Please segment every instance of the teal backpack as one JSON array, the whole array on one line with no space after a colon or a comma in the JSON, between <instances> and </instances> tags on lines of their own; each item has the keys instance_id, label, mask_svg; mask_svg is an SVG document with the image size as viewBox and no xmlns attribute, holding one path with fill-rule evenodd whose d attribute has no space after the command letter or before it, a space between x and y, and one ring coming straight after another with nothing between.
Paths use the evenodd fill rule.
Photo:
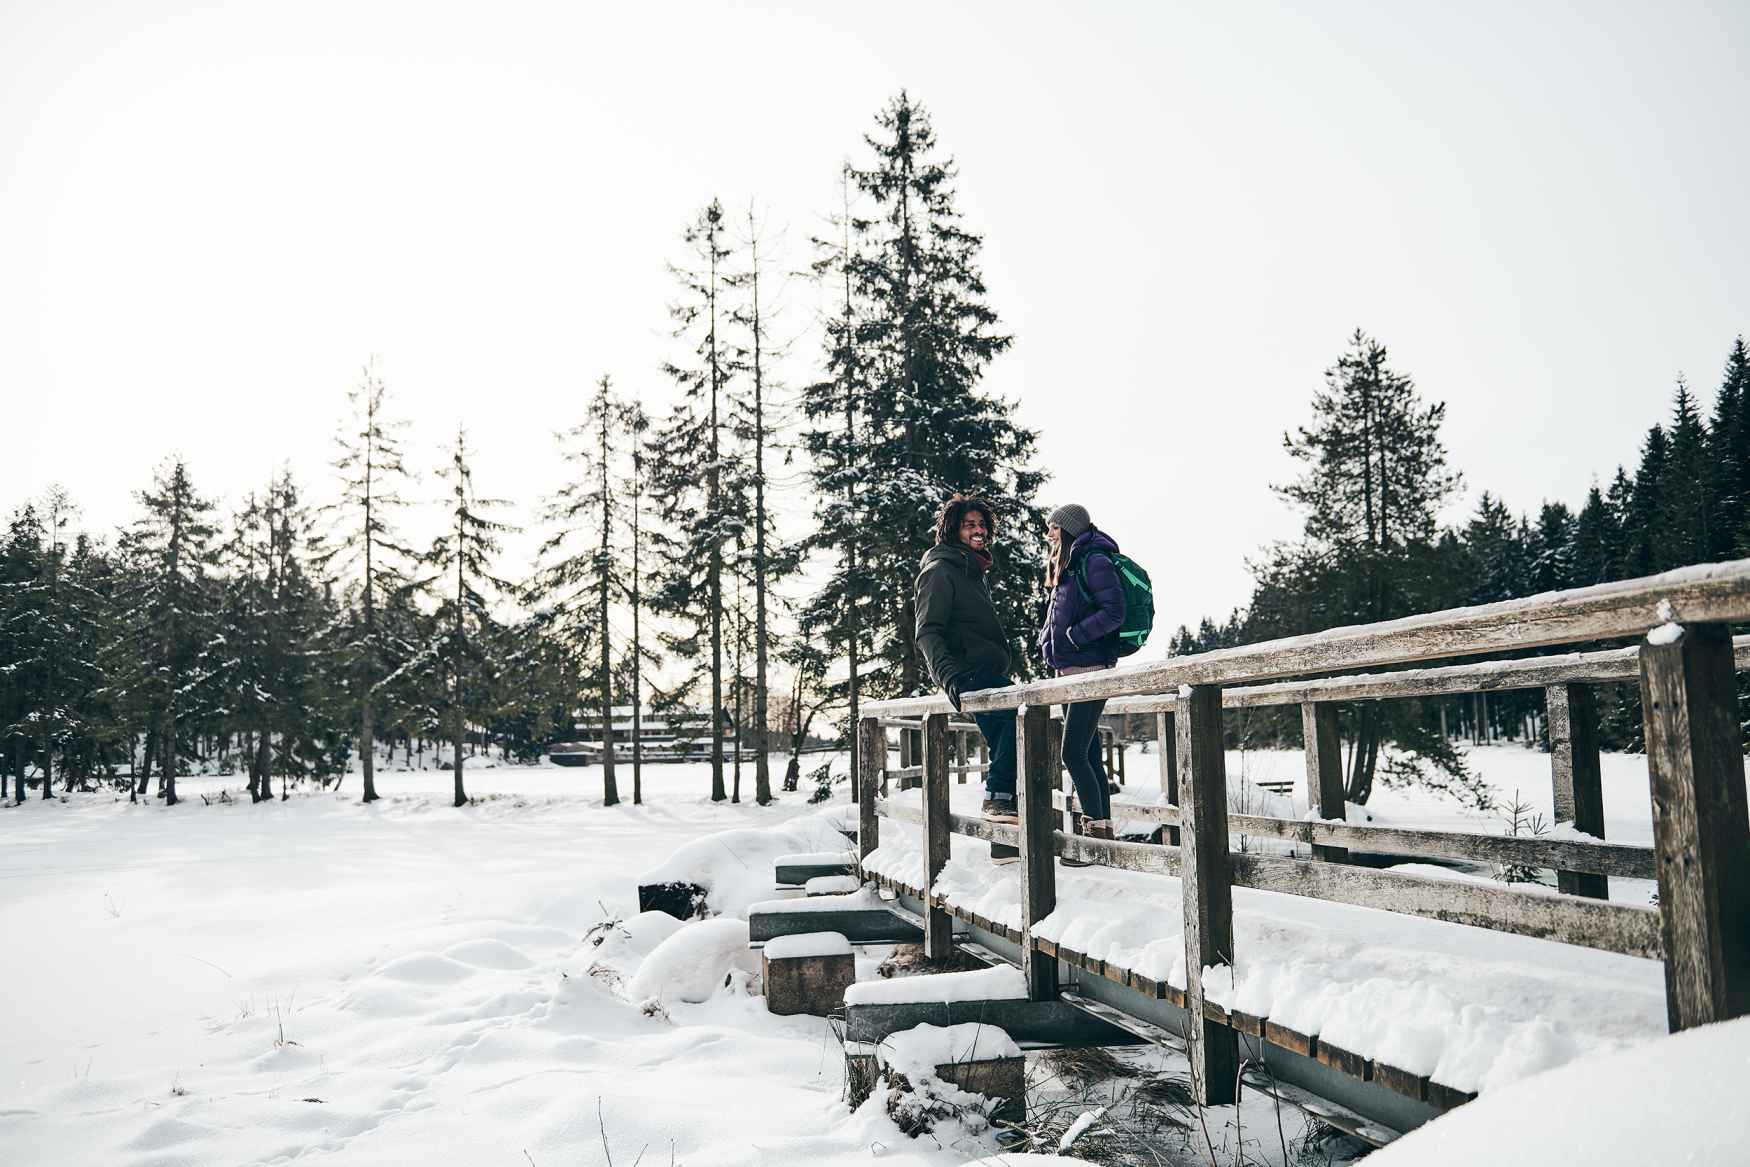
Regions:
<instances>
[{"instance_id":1,"label":"teal backpack","mask_svg":"<svg viewBox=\"0 0 1750 1167\"><path fill-rule=\"evenodd\" d=\"M1118 577L1125 601L1125 615L1122 625L1116 632L1118 657L1128 656L1138 651L1146 641L1153 627L1154 607L1150 577L1143 567L1125 554L1099 551L1108 556ZM1086 578L1088 556L1084 556L1075 569L1075 578L1085 603L1093 599Z\"/></svg>"}]
</instances>

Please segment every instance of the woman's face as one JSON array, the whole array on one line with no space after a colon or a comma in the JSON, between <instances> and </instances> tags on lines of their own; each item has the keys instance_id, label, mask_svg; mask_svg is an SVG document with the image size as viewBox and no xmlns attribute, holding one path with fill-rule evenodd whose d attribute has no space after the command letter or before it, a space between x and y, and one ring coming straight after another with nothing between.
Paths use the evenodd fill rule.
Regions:
<instances>
[{"instance_id":1,"label":"woman's face","mask_svg":"<svg viewBox=\"0 0 1750 1167\"><path fill-rule=\"evenodd\" d=\"M1054 549L1061 546L1062 538L1062 531L1060 525L1056 523L1048 523L1048 539L1050 546Z\"/></svg>"}]
</instances>

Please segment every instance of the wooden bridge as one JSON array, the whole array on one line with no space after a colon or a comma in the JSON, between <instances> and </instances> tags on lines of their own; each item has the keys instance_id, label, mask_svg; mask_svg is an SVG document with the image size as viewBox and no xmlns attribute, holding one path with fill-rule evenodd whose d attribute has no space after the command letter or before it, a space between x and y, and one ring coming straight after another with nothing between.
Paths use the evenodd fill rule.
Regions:
<instances>
[{"instance_id":1,"label":"wooden bridge","mask_svg":"<svg viewBox=\"0 0 1750 1167\"><path fill-rule=\"evenodd\" d=\"M1524 599L966 694L964 713L1013 710L1017 720L1019 826L993 824L949 811L950 733L964 728L941 697L866 703L859 727L859 856L867 861L885 830L921 829L925 877L920 888L864 871L917 907L927 955L942 956L955 944L1021 964L1033 1001L1069 1000L1185 1051L1202 1102L1232 1102L1241 1076L1241 1041L1266 1044L1282 1089L1343 1104L1311 1108L1377 1143L1472 1095L1207 999L1201 970L1234 964L1233 887L1358 906L1662 961L1671 1031L1750 1014L1750 831L1735 666L1750 663L1750 646L1732 641L1729 622L1750 620L1750 559ZM1597 839L1546 839L1346 823L1336 716L1339 703L1528 688L1545 690L1556 818ZM1123 817L1153 817L1167 827L1165 844L1094 840L1062 832L1061 770L1051 704L1109 697L1108 711L1155 717L1164 806L1122 808ZM1183 989L1053 944L1034 930L1056 907L1056 855L1179 879L1187 983ZM1300 705L1305 736L1306 788L1318 822L1228 813L1222 710L1261 705ZM1625 682L1640 684L1654 819L1651 848L1605 841L1594 685ZM955 909L935 888L955 833L1019 846L1021 927ZM1539 894L1345 864L1351 850L1554 868L1561 894ZM1633 637L1643 642L1626 648L1423 668L1403 666ZM1311 859L1234 852L1230 832L1306 843ZM1657 879L1656 908L1607 901L1610 875ZM921 760L889 768L887 731L921 735ZM888 801L888 778L915 773L923 784L923 808ZM962 747L956 769L978 769Z\"/></svg>"}]
</instances>

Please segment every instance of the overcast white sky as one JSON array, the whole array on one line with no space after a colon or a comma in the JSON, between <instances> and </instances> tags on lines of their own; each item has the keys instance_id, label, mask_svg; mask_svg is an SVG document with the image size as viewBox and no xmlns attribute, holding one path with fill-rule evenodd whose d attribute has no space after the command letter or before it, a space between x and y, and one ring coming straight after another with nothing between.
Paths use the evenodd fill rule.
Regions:
<instances>
[{"instance_id":1,"label":"overcast white sky","mask_svg":"<svg viewBox=\"0 0 1750 1167\"><path fill-rule=\"evenodd\" d=\"M459 421L469 425L482 490L531 506L562 474L549 431L572 423L601 372L663 408L669 260L688 217L713 195L788 225L792 260L838 198L836 171L901 85L923 100L960 168L960 208L985 237L990 300L1018 341L987 378L1040 433L1050 502L1080 501L1153 571L1169 625L1246 601L1246 556L1298 526L1268 488L1292 473L1280 443L1355 326L1378 335L1428 396L1448 402L1447 442L1474 495L1486 486L1523 510L1547 496L1578 502L1590 481L1631 457L1683 371L1710 404L1731 338L1750 327L1749 4L799 4L72 3L0 1L0 509L63 481L98 530L126 521L155 464L180 450L204 490L232 501L286 460L326 497L331 436L366 354L379 353L398 410L414 419L413 461L430 466ZM787 328L801 333L814 313L810 291L792 287ZM800 383L817 353L804 343L787 372Z\"/></svg>"}]
</instances>

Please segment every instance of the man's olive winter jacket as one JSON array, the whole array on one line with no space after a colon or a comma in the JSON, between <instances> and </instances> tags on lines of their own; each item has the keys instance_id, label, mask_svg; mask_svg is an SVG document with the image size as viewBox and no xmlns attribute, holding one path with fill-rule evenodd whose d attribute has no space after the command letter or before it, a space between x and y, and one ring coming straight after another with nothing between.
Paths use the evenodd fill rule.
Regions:
<instances>
[{"instance_id":1,"label":"man's olive winter jacket","mask_svg":"<svg viewBox=\"0 0 1750 1167\"><path fill-rule=\"evenodd\" d=\"M985 574L969 550L961 545L938 544L925 553L915 585L916 640L924 655L928 670L936 685L947 691L952 681L976 670L1009 675L1011 664L1008 640L990 596Z\"/></svg>"}]
</instances>

